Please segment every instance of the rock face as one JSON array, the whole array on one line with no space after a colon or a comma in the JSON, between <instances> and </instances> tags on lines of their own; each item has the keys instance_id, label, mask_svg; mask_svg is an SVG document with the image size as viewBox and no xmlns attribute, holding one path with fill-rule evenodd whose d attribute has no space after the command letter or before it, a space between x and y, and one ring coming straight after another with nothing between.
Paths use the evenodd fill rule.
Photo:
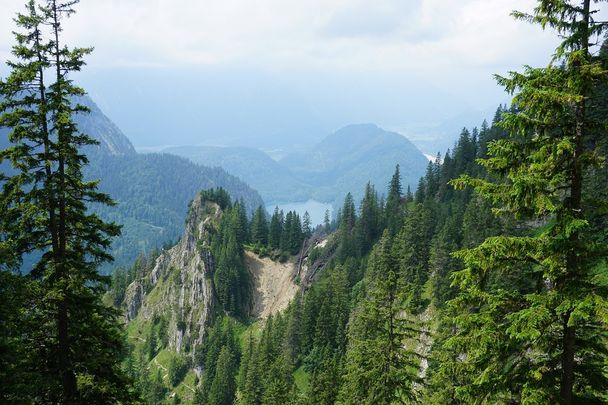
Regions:
<instances>
[{"instance_id":1,"label":"rock face","mask_svg":"<svg viewBox=\"0 0 608 405\"><path fill-rule=\"evenodd\" d=\"M86 96L76 97L74 101L89 108L90 113L84 114L75 114L74 119L80 131L92 137L98 141L99 145L89 147L87 155L98 153L106 155L119 156L131 156L136 154L134 147L126 136L122 132L101 110L93 101L90 97Z\"/></svg>"},{"instance_id":2,"label":"rock face","mask_svg":"<svg viewBox=\"0 0 608 405\"><path fill-rule=\"evenodd\" d=\"M202 340L205 328L210 319L214 303L214 298L211 278L214 270L213 259L209 251L210 236L222 213L220 207L214 203L202 201L198 195L191 204L184 234L176 245L160 254L152 271L143 278L135 281L128 287L125 300L126 307L125 318L128 323L135 320L149 321L158 316L164 317L168 322L168 345L176 352L192 351Z\"/></svg>"},{"instance_id":3,"label":"rock face","mask_svg":"<svg viewBox=\"0 0 608 405\"><path fill-rule=\"evenodd\" d=\"M283 263L273 261L268 258L261 258L251 252L245 252L245 264L252 277L252 306L251 317L258 319L266 319L269 315L273 315L285 309L298 291L299 287L294 283L294 279L296 264L291 262Z\"/></svg>"}]
</instances>

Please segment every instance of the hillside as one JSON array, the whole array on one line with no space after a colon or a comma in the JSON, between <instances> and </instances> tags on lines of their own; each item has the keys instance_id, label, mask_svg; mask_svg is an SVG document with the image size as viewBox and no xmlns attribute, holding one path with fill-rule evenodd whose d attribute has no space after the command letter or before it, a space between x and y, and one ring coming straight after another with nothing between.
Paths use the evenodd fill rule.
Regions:
<instances>
[{"instance_id":1,"label":"hillside","mask_svg":"<svg viewBox=\"0 0 608 405\"><path fill-rule=\"evenodd\" d=\"M173 155L165 154L137 154L132 144L122 132L101 110L89 96L76 99L92 111L88 114L76 114L75 118L78 128L98 141L99 145L86 147L85 151L90 161L84 172L86 179L100 180L99 189L108 194L119 204L114 207L91 206L92 210L100 214L104 219L113 221L123 226L121 236L115 239L110 252L115 258L114 263L102 265L102 272L110 272L116 267L130 265L139 254L147 254L167 243L175 241L182 232L187 209L187 203L198 190L223 186L234 197L243 200L250 214L257 207L264 204L258 193L242 181L221 169L202 166ZM8 129L0 128L0 150L8 146ZM27 272L35 258L29 256L24 259L24 270ZM3 162L0 169L8 174L12 171L8 162Z\"/></svg>"},{"instance_id":2,"label":"hillside","mask_svg":"<svg viewBox=\"0 0 608 405\"><path fill-rule=\"evenodd\" d=\"M219 168L211 168L195 164L185 159L170 154L137 154L130 156L106 156L100 159L93 159L85 174L92 179L100 179L100 190L109 194L118 203L117 207L94 207L106 219L123 224L122 235L113 242L112 253L115 257L115 262L106 269L129 265L140 253L147 254L154 249L176 240L183 230L187 209L187 203L198 190L219 187L223 187L238 199L242 198L249 213L264 203L258 193L240 180Z\"/></svg>"},{"instance_id":3,"label":"hillside","mask_svg":"<svg viewBox=\"0 0 608 405\"><path fill-rule=\"evenodd\" d=\"M297 154L285 157L281 162L287 167L300 179L306 179L314 188L312 198L322 201L341 201L348 192L354 193L357 199L362 196L361 192L368 181L383 190L388 184L397 164L399 164L404 187L410 186L414 189L428 164L428 160L409 140L400 134L386 131L372 124L360 124L347 126L331 134L309 151L303 154Z\"/></svg>"},{"instance_id":4,"label":"hillside","mask_svg":"<svg viewBox=\"0 0 608 405\"><path fill-rule=\"evenodd\" d=\"M298 201L308 199L312 191L310 185L304 180L299 180L283 165L269 157L266 153L256 149L243 147L182 146L184 147L173 147L164 149L163 152L185 157L196 163L202 164L213 167L221 167L229 173L243 180L261 194L265 202L269 204L285 201Z\"/></svg>"},{"instance_id":5,"label":"hillside","mask_svg":"<svg viewBox=\"0 0 608 405\"><path fill-rule=\"evenodd\" d=\"M388 184L397 164L399 163L404 186L410 185L414 190L419 178L424 174L428 161L424 156L410 141L400 134L386 131L372 124L347 126L331 134L307 151L288 155L277 162L262 151L250 148L189 146L167 148L162 151L185 157L195 162L211 166L218 166L243 180L259 191L267 205L281 203L306 201L312 199L337 206L348 192L353 192L358 199L367 181L382 187Z\"/></svg>"},{"instance_id":6,"label":"hillside","mask_svg":"<svg viewBox=\"0 0 608 405\"><path fill-rule=\"evenodd\" d=\"M193 392L205 368L206 359L210 352L209 344L213 339L214 329L227 322L242 330L247 327L251 331L258 327L256 321L263 322L270 316L284 311L301 288L294 283L296 264L293 260L281 263L248 251L232 253L243 256L243 265L249 275L246 288L251 291L250 300L245 308L246 314L231 313L231 318L225 317L220 293L230 282L218 276L224 265L223 248L217 248L235 207L222 207L222 201L212 201L199 192L190 204L185 229L179 241L171 247L165 248L156 255L139 259L129 271L119 270L113 276L113 288L106 298L108 302L120 308L127 326L128 339L131 346L131 360L139 364L138 377L157 387L157 398L175 395L188 404L193 400ZM175 380L171 370L175 368L175 364L181 364L181 371ZM149 370L143 375L142 369ZM227 257L232 262L235 257Z\"/></svg>"}]
</instances>

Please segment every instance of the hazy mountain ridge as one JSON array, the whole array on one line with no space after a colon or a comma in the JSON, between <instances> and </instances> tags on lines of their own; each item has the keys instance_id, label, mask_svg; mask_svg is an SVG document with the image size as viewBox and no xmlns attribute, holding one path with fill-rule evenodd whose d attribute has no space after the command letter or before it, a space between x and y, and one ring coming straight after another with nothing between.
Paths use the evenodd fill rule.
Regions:
<instances>
[{"instance_id":1,"label":"hazy mountain ridge","mask_svg":"<svg viewBox=\"0 0 608 405\"><path fill-rule=\"evenodd\" d=\"M110 253L115 257L115 263L103 266L102 271L106 272L117 266L132 263L139 253L145 253L177 239L183 230L188 202L195 193L202 189L224 187L235 199L243 199L249 213L264 203L259 194L245 183L222 169L198 165L178 156L166 154L138 154L129 139L103 112L90 97L84 96L74 100L90 109L88 114L75 114L74 119L80 131L97 140L99 145L88 146L84 150L90 162L84 169L85 178L100 181L99 186L100 191L107 193L118 203L115 207L96 206L90 207L105 219L123 225L121 236L115 239ZM9 146L8 136L11 131L7 128L0 128L0 150ZM8 162L3 162L0 171L11 174L12 170ZM35 256L25 259L24 270L26 271Z\"/></svg>"},{"instance_id":2,"label":"hazy mountain ridge","mask_svg":"<svg viewBox=\"0 0 608 405\"><path fill-rule=\"evenodd\" d=\"M102 153L114 156L132 156L136 154L135 148L130 141L118 127L102 111L89 96L85 96L77 98L77 102L89 108L91 113L85 114L76 114L74 117L80 131L93 137L101 143L97 146L89 147L92 149ZM87 151L87 155L91 156L91 152Z\"/></svg>"},{"instance_id":3,"label":"hazy mountain ridge","mask_svg":"<svg viewBox=\"0 0 608 405\"><path fill-rule=\"evenodd\" d=\"M314 186L313 198L323 201L335 201L340 202L346 193L355 191L357 198L368 181L373 184L382 191L388 183L396 165L399 164L403 185L415 187L419 179L423 174L428 162L424 155L406 138L398 133L386 131L373 124L358 124L344 127L330 135L304 155L287 156L282 162L300 178L307 178Z\"/></svg>"},{"instance_id":4,"label":"hazy mountain ridge","mask_svg":"<svg viewBox=\"0 0 608 405\"><path fill-rule=\"evenodd\" d=\"M74 97L73 102L89 108L90 113L75 113L72 117L80 132L88 135L99 142L99 145L88 146L85 151L90 160L102 156L132 156L136 154L135 148L130 141L124 134L102 111L89 96ZM10 133L10 129L5 127L0 127L0 149L6 149L9 145L8 137Z\"/></svg>"},{"instance_id":5,"label":"hazy mountain ridge","mask_svg":"<svg viewBox=\"0 0 608 405\"><path fill-rule=\"evenodd\" d=\"M312 191L309 184L296 178L285 166L274 160L264 152L257 149L244 147L187 146L166 148L162 151L187 158L196 163L220 167L245 181L263 195L266 202L288 201L291 199L306 200Z\"/></svg>"},{"instance_id":6,"label":"hazy mountain ridge","mask_svg":"<svg viewBox=\"0 0 608 405\"><path fill-rule=\"evenodd\" d=\"M366 183L370 181L380 189L384 189L395 169L395 165L399 164L404 185L415 187L420 177L424 174L428 161L422 153L406 138L398 133L386 131L373 124L357 124L347 126L331 134L307 151L289 154L277 162L261 151L251 148L188 146L166 148L162 151L185 157L195 162L220 167L243 180L259 191L268 204L303 201L311 199L338 205L346 194L355 190L363 190Z\"/></svg>"}]
</instances>

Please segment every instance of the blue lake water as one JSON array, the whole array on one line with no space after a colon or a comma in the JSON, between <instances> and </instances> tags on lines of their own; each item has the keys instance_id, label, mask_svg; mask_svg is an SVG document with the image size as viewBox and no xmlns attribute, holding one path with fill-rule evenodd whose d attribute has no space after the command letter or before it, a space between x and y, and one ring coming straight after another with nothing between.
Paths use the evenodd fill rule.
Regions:
<instances>
[{"instance_id":1,"label":"blue lake water","mask_svg":"<svg viewBox=\"0 0 608 405\"><path fill-rule=\"evenodd\" d=\"M276 206L285 212L291 211L295 211L303 218L304 213L308 212L311 218L311 222L313 227L319 224L322 224L324 220L325 211L329 209L330 219L333 213L332 205L328 203L323 203L312 199L305 202L288 202L275 204L266 206L267 211L272 214Z\"/></svg>"}]
</instances>

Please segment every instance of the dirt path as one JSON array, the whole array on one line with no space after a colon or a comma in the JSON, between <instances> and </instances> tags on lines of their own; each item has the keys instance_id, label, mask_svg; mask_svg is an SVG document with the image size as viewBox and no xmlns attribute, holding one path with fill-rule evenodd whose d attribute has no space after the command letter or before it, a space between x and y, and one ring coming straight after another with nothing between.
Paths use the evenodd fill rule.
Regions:
<instances>
[{"instance_id":1,"label":"dirt path","mask_svg":"<svg viewBox=\"0 0 608 405\"><path fill-rule=\"evenodd\" d=\"M245 251L245 263L247 268L252 276L253 284L253 303L252 316L256 318L264 319L273 314L285 309L298 290L298 288L291 279L292 274L294 270L294 263L289 262L285 263L275 262L268 258L260 258L252 252Z\"/></svg>"}]
</instances>

